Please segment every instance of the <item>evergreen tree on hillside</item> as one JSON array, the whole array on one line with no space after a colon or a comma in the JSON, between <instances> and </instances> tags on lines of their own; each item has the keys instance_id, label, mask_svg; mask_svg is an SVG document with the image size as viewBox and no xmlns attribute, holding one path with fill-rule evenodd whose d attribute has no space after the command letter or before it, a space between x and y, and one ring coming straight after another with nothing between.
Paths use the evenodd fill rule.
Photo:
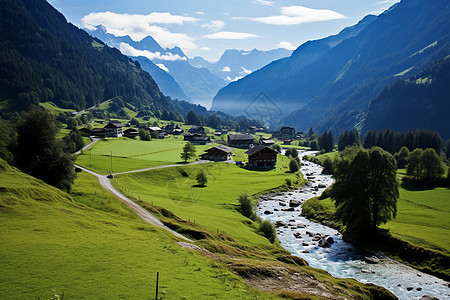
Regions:
<instances>
[{"instance_id":1,"label":"evergreen tree on hillside","mask_svg":"<svg viewBox=\"0 0 450 300\"><path fill-rule=\"evenodd\" d=\"M67 152L66 147L63 141L55 137L59 130L51 114L38 107L33 109L23 117L18 127L18 132L17 144L15 151L16 165L20 170L44 181L49 184L65 190L70 191L71 186L75 178L74 163L74 158Z\"/></svg>"},{"instance_id":2,"label":"evergreen tree on hillside","mask_svg":"<svg viewBox=\"0 0 450 300\"><path fill-rule=\"evenodd\" d=\"M355 145L360 146L361 144L361 138L359 132L355 129L351 129L353 130L347 130L340 134L338 140L338 149L339 151L343 151L346 147Z\"/></svg>"},{"instance_id":3,"label":"evergreen tree on hillside","mask_svg":"<svg viewBox=\"0 0 450 300\"><path fill-rule=\"evenodd\" d=\"M324 150L326 152L332 152L334 148L334 137L331 131L328 132L326 131L320 135L318 139L319 148Z\"/></svg>"},{"instance_id":4,"label":"evergreen tree on hillside","mask_svg":"<svg viewBox=\"0 0 450 300\"><path fill-rule=\"evenodd\" d=\"M201 125L201 122L199 118L195 112L191 110L187 113L186 119L186 123L189 125L197 125L197 126ZM217 128L216 126L215 128Z\"/></svg>"}]
</instances>

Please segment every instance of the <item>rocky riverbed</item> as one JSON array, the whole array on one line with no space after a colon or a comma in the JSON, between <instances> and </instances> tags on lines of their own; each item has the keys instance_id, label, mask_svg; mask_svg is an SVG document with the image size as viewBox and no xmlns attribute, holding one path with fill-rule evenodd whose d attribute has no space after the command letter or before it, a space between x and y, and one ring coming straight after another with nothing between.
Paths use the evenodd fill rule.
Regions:
<instances>
[{"instance_id":1,"label":"rocky riverbed","mask_svg":"<svg viewBox=\"0 0 450 300\"><path fill-rule=\"evenodd\" d=\"M450 289L448 283L436 277L421 272L384 256L380 253L376 253L359 247L347 240L338 232L334 229L311 221L301 216L301 204L312 197L320 195L324 189L332 184L333 180L330 175L323 175L321 166L302 160L301 171L309 181L303 188L289 192L263 196L257 208L257 213L261 218L269 220L274 223L277 229L277 235L283 247L293 254L306 260L310 266L328 271L332 276L354 278L360 282L373 283L385 287L393 293L400 299L419 299L426 295L440 299L450 299ZM311 152L302 151L299 156L314 154Z\"/></svg>"}]
</instances>

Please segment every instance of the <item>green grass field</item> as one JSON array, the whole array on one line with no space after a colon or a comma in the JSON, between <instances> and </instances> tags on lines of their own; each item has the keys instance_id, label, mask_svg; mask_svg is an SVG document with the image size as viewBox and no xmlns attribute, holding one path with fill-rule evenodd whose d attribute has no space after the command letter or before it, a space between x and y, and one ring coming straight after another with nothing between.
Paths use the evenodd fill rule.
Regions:
<instances>
[{"instance_id":1,"label":"green grass field","mask_svg":"<svg viewBox=\"0 0 450 300\"><path fill-rule=\"evenodd\" d=\"M398 202L398 211L396 219L390 221L381 228L387 228L393 236L411 243L418 246L441 252L446 255L450 255L450 188L435 188L425 189L409 184L404 184L399 189L400 195Z\"/></svg>"},{"instance_id":2,"label":"green grass field","mask_svg":"<svg viewBox=\"0 0 450 300\"><path fill-rule=\"evenodd\" d=\"M224 232L243 242L247 242L256 245L266 243L266 239L255 234L255 229L245 224L248 220L237 211L238 203L238 196L242 193L252 194L284 185L286 177L294 181L298 180L297 176L291 173L286 173L287 168L267 171L250 171L231 164L223 163L211 163L202 165L182 166L174 168L155 170L138 173L118 175L112 182L122 192L127 195L169 210L182 219L193 221L209 230ZM202 169L208 174L208 182L205 188L196 187L195 175Z\"/></svg>"},{"instance_id":3,"label":"green grass field","mask_svg":"<svg viewBox=\"0 0 450 300\"><path fill-rule=\"evenodd\" d=\"M2 162L0 174L2 185L0 192L0 221L2 225L0 232L0 283L0 299L56 299L54 295L64 293L64 299L150 299L154 298L156 272L160 272L160 299L273 299L271 295L261 293L249 287L236 275L220 264L193 251L186 250L176 245L173 236L144 222L99 186L97 179L89 174L80 173L73 188L72 197L31 177L7 167Z\"/></svg>"},{"instance_id":4,"label":"green grass field","mask_svg":"<svg viewBox=\"0 0 450 300\"><path fill-rule=\"evenodd\" d=\"M185 143L182 136L176 137L171 137L163 139L153 139L150 141L142 141L138 139L121 138L100 140L93 147L77 157L77 163L102 174L109 173L111 162L111 150L112 152L112 158L113 172L115 173L164 165L182 163L180 154ZM197 156L215 145L197 145L196 150ZM190 162L196 159L191 159Z\"/></svg>"}]
</instances>

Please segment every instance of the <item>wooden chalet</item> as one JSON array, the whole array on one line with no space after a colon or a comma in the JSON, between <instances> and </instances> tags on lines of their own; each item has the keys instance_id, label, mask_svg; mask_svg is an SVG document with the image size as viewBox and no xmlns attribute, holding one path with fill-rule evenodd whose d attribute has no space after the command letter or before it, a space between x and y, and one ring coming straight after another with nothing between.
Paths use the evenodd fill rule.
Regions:
<instances>
[{"instance_id":1,"label":"wooden chalet","mask_svg":"<svg viewBox=\"0 0 450 300\"><path fill-rule=\"evenodd\" d=\"M206 135L206 134L205 130L203 126L192 126L188 131L188 133L193 134L195 134Z\"/></svg>"},{"instance_id":2,"label":"wooden chalet","mask_svg":"<svg viewBox=\"0 0 450 300\"><path fill-rule=\"evenodd\" d=\"M261 141L260 139L260 145L268 146L272 146L275 145L275 141L270 139L264 140L266 139L262 139Z\"/></svg>"},{"instance_id":3,"label":"wooden chalet","mask_svg":"<svg viewBox=\"0 0 450 300\"><path fill-rule=\"evenodd\" d=\"M124 136L130 138L134 138L138 136L139 134L138 130L134 128L130 128L126 129L123 133Z\"/></svg>"},{"instance_id":4,"label":"wooden chalet","mask_svg":"<svg viewBox=\"0 0 450 300\"><path fill-rule=\"evenodd\" d=\"M111 121L103 128L107 130L106 137L122 137L123 133L122 130L123 124L117 121Z\"/></svg>"},{"instance_id":5,"label":"wooden chalet","mask_svg":"<svg viewBox=\"0 0 450 300\"><path fill-rule=\"evenodd\" d=\"M98 138L105 138L107 133L108 133L108 130L104 128L93 128L91 131L91 135Z\"/></svg>"},{"instance_id":6,"label":"wooden chalet","mask_svg":"<svg viewBox=\"0 0 450 300\"><path fill-rule=\"evenodd\" d=\"M249 148L255 143L253 136L245 134L236 134L234 135L228 135L228 146L232 147L248 149Z\"/></svg>"},{"instance_id":7,"label":"wooden chalet","mask_svg":"<svg viewBox=\"0 0 450 300\"><path fill-rule=\"evenodd\" d=\"M220 145L215 147L208 149L205 153L201 155L202 159L206 160L217 161L222 161L231 160L231 153L234 149L231 148L223 145Z\"/></svg>"},{"instance_id":8,"label":"wooden chalet","mask_svg":"<svg viewBox=\"0 0 450 300\"><path fill-rule=\"evenodd\" d=\"M263 168L275 168L277 159L277 151L269 147L261 145L257 145L245 152L248 156L248 166L252 167Z\"/></svg>"},{"instance_id":9,"label":"wooden chalet","mask_svg":"<svg viewBox=\"0 0 450 300\"><path fill-rule=\"evenodd\" d=\"M206 136L203 136L199 134L189 134L184 136L184 141L188 141L192 143L193 144L200 145L204 145L211 144L212 142L210 138Z\"/></svg>"},{"instance_id":10,"label":"wooden chalet","mask_svg":"<svg viewBox=\"0 0 450 300\"><path fill-rule=\"evenodd\" d=\"M297 135L296 130L292 127L283 127L278 131L273 133L273 137L278 139L281 140L293 140L297 139Z\"/></svg>"}]
</instances>

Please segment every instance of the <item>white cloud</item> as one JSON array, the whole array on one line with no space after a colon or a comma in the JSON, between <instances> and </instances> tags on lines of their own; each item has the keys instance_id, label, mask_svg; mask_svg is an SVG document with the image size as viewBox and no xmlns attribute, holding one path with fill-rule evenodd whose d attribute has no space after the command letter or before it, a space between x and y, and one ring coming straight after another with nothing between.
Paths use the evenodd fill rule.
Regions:
<instances>
[{"instance_id":1,"label":"white cloud","mask_svg":"<svg viewBox=\"0 0 450 300\"><path fill-rule=\"evenodd\" d=\"M397 2L399 2L399 0L383 0L385 1L380 1L376 2L376 5L393 4Z\"/></svg>"},{"instance_id":2,"label":"white cloud","mask_svg":"<svg viewBox=\"0 0 450 300\"><path fill-rule=\"evenodd\" d=\"M195 14L200 15L204 15L206 14L202 11L198 11L196 12L195 13Z\"/></svg>"},{"instance_id":3,"label":"white cloud","mask_svg":"<svg viewBox=\"0 0 450 300\"><path fill-rule=\"evenodd\" d=\"M205 46L203 47L198 48L203 51L211 51L212 49L208 47Z\"/></svg>"},{"instance_id":4,"label":"white cloud","mask_svg":"<svg viewBox=\"0 0 450 300\"><path fill-rule=\"evenodd\" d=\"M156 66L157 66L166 72L169 73L169 70L164 64L160 63L161 64L156 64Z\"/></svg>"},{"instance_id":5,"label":"white cloud","mask_svg":"<svg viewBox=\"0 0 450 300\"><path fill-rule=\"evenodd\" d=\"M151 52L147 50L140 50L136 49L128 44L122 42L120 45L120 50L124 55L136 57L141 56L145 57L151 60L173 61L182 60L186 60L186 57L181 57L181 56L177 54L173 54L168 52L164 54L162 54L159 52Z\"/></svg>"},{"instance_id":6,"label":"white cloud","mask_svg":"<svg viewBox=\"0 0 450 300\"><path fill-rule=\"evenodd\" d=\"M240 72L240 74L244 74L247 75L252 73L252 71L245 68L246 67L241 66L241 69L244 71Z\"/></svg>"},{"instance_id":7,"label":"white cloud","mask_svg":"<svg viewBox=\"0 0 450 300\"><path fill-rule=\"evenodd\" d=\"M201 25L201 27L209 28L210 29L214 31L218 31L222 29L225 25L225 22L221 20L214 20L206 24Z\"/></svg>"},{"instance_id":8,"label":"white cloud","mask_svg":"<svg viewBox=\"0 0 450 300\"><path fill-rule=\"evenodd\" d=\"M215 39L233 39L240 40L259 37L259 36L255 34L239 32L235 32L221 31L222 32L218 32L211 34L210 34L203 36L204 38Z\"/></svg>"},{"instance_id":9,"label":"white cloud","mask_svg":"<svg viewBox=\"0 0 450 300\"><path fill-rule=\"evenodd\" d=\"M243 78L243 76L238 76L233 79L229 76L227 76L226 79L228 81L232 81L233 82Z\"/></svg>"},{"instance_id":10,"label":"white cloud","mask_svg":"<svg viewBox=\"0 0 450 300\"><path fill-rule=\"evenodd\" d=\"M252 3L255 4L263 5L268 6L273 6L274 4L274 2L273 1L261 0L253 0Z\"/></svg>"},{"instance_id":11,"label":"white cloud","mask_svg":"<svg viewBox=\"0 0 450 300\"><path fill-rule=\"evenodd\" d=\"M221 71L224 72L231 72L231 68L228 66L224 66Z\"/></svg>"},{"instance_id":12,"label":"white cloud","mask_svg":"<svg viewBox=\"0 0 450 300\"><path fill-rule=\"evenodd\" d=\"M283 41L281 42L280 43L276 45L276 47L281 48L283 48L289 50L294 50L297 48L289 42L285 41Z\"/></svg>"},{"instance_id":13,"label":"white cloud","mask_svg":"<svg viewBox=\"0 0 450 300\"><path fill-rule=\"evenodd\" d=\"M107 32L117 36L122 36L129 35L133 40L138 41L150 35L162 46L166 48L170 48L176 46L186 49L193 49L197 47L192 38L183 33L173 33L166 28L154 24L170 25L171 24L182 25L186 22L192 23L197 21L198 19L192 17L175 15L168 13L151 13L147 15L131 14L120 14L107 11L108 12L90 13L82 18L82 22L84 27L90 30L95 30L96 26L102 25L106 28Z\"/></svg>"},{"instance_id":14,"label":"white cloud","mask_svg":"<svg viewBox=\"0 0 450 300\"><path fill-rule=\"evenodd\" d=\"M325 9L315 9L309 8L302 6L290 6L286 7L281 7L281 15L277 15L265 17L249 18L244 18L254 21L267 24L274 25L296 25L304 23L314 22L319 21L326 21L330 20L343 19L347 18L347 17L337 12L331 10Z\"/></svg>"}]
</instances>

